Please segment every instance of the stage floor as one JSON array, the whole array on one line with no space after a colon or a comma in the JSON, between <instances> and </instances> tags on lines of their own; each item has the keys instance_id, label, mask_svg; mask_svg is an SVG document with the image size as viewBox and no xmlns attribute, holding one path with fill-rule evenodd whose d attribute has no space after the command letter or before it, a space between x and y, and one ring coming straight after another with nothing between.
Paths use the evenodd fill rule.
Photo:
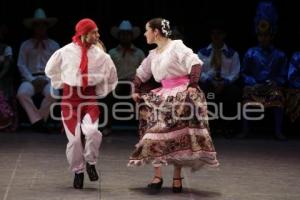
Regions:
<instances>
[{"instance_id":1,"label":"stage floor","mask_svg":"<svg viewBox=\"0 0 300 200\"><path fill-rule=\"evenodd\" d=\"M8 133L0 133L0 200L123 200L142 200L146 199L175 200L276 200L293 200L300 199L299 187L300 183L300 139L284 142L277 141L270 139L228 140L217 136L214 141L220 163L220 170L202 170L192 174L187 168L183 172L183 182L184 192L180 194L173 194L171 190L172 180L172 166L163 167L164 183L162 192L157 195L149 195L145 187L153 176L151 166L132 168L127 167L127 159L137 140L137 136L133 133L128 132L122 133L119 129L116 133L104 138L100 151L100 157L97 167L101 174L101 182L90 182L85 174L84 190L76 190L72 188L73 174L69 171L65 155L66 137L62 134L45 134L28 132Z\"/></svg>"}]
</instances>

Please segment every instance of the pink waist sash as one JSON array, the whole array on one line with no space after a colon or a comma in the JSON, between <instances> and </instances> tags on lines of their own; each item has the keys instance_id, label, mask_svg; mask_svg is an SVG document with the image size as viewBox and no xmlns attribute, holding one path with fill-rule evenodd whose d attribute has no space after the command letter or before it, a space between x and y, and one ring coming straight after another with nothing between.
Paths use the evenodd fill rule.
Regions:
<instances>
[{"instance_id":1,"label":"pink waist sash","mask_svg":"<svg viewBox=\"0 0 300 200\"><path fill-rule=\"evenodd\" d=\"M190 80L189 77L190 76L185 75L187 76L173 77L175 78L166 79L162 80L161 83L163 88L172 88L182 85L188 84Z\"/></svg>"}]
</instances>

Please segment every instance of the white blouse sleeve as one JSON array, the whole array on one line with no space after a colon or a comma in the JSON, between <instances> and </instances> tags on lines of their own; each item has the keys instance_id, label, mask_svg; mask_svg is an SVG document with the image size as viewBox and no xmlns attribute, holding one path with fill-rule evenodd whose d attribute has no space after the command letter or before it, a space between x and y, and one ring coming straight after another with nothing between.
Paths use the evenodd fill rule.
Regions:
<instances>
[{"instance_id":1,"label":"white blouse sleeve","mask_svg":"<svg viewBox=\"0 0 300 200\"><path fill-rule=\"evenodd\" d=\"M152 77L151 64L151 51L148 56L142 61L141 65L137 68L136 72L136 76L137 76L142 80L140 81L145 82L147 81Z\"/></svg>"},{"instance_id":2,"label":"white blouse sleeve","mask_svg":"<svg viewBox=\"0 0 300 200\"><path fill-rule=\"evenodd\" d=\"M199 64L200 64L201 67L203 64L203 62L199 59L198 55L194 53L192 49L185 46L183 42L182 41L178 41L175 47L175 51L179 61L179 64L183 67L187 68L189 74L191 71L192 66Z\"/></svg>"},{"instance_id":3,"label":"white blouse sleeve","mask_svg":"<svg viewBox=\"0 0 300 200\"><path fill-rule=\"evenodd\" d=\"M59 50L54 53L53 54L48 61L45 68L45 73L47 77L51 80L51 84L55 89L59 89L63 87L63 82L61 76L62 73L61 68L62 60L61 56L61 52Z\"/></svg>"}]
</instances>

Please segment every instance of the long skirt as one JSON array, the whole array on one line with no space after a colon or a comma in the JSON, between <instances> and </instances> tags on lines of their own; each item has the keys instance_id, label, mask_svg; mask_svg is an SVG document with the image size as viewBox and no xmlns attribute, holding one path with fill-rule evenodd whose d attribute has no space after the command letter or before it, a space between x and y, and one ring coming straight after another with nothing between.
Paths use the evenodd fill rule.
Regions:
<instances>
[{"instance_id":1,"label":"long skirt","mask_svg":"<svg viewBox=\"0 0 300 200\"><path fill-rule=\"evenodd\" d=\"M135 149L129 159L128 166L139 166L144 164L151 163L154 167L158 167L162 165L172 164L181 167L190 167L192 171L197 170L204 166L217 167L219 163L216 157L216 152L210 135L207 111L207 106L204 93L198 88L196 92L190 93L187 90L188 83L171 88L166 88L162 87L155 89L148 93L142 95L143 102L138 105L139 113L139 131L140 139Z\"/></svg>"}]
</instances>

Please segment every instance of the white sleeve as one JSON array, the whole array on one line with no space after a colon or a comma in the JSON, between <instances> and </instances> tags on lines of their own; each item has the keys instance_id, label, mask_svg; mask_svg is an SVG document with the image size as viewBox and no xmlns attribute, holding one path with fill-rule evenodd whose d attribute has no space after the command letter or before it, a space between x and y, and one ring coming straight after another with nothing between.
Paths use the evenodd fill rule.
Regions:
<instances>
[{"instance_id":1,"label":"white sleeve","mask_svg":"<svg viewBox=\"0 0 300 200\"><path fill-rule=\"evenodd\" d=\"M237 52L235 52L233 56L233 58L232 67L230 72L231 72L229 76L228 75L228 80L231 82L235 81L238 77L240 72L240 61L239 56Z\"/></svg>"},{"instance_id":2,"label":"white sleeve","mask_svg":"<svg viewBox=\"0 0 300 200\"><path fill-rule=\"evenodd\" d=\"M63 87L63 83L61 77L61 66L62 62L61 53L59 50L53 53L53 54L48 61L45 68L45 73L47 77L51 80L51 84L55 89L59 89Z\"/></svg>"},{"instance_id":3,"label":"white sleeve","mask_svg":"<svg viewBox=\"0 0 300 200\"><path fill-rule=\"evenodd\" d=\"M17 65L21 75L24 79L30 82L35 79L33 78L35 77L33 77L31 72L27 66L26 63L26 52L25 52L26 50L25 43L23 43L20 48L18 58Z\"/></svg>"},{"instance_id":4,"label":"white sleeve","mask_svg":"<svg viewBox=\"0 0 300 200\"><path fill-rule=\"evenodd\" d=\"M105 96L109 93L114 90L118 82L118 80L116 68L110 56L107 56L107 57L104 62L102 67L106 67L107 69L105 74L104 75L104 81L102 81L96 85L96 95L101 96Z\"/></svg>"},{"instance_id":5,"label":"white sleeve","mask_svg":"<svg viewBox=\"0 0 300 200\"><path fill-rule=\"evenodd\" d=\"M109 57L107 60L107 64L109 67L107 79L108 77L108 79L107 83L108 81L109 92L110 92L115 89L118 82L118 80L116 68L111 58Z\"/></svg>"},{"instance_id":6,"label":"white sleeve","mask_svg":"<svg viewBox=\"0 0 300 200\"><path fill-rule=\"evenodd\" d=\"M209 77L209 75L207 73L207 62L204 61L207 59L206 56L204 56L199 50L198 54L197 54L200 60L203 61L201 72L200 76L200 80L201 82L205 82Z\"/></svg>"},{"instance_id":7,"label":"white sleeve","mask_svg":"<svg viewBox=\"0 0 300 200\"><path fill-rule=\"evenodd\" d=\"M147 81L152 77L151 64L151 52L142 62L140 66L137 68L136 72L136 76L137 76L142 80L140 81L145 82Z\"/></svg>"},{"instance_id":8,"label":"white sleeve","mask_svg":"<svg viewBox=\"0 0 300 200\"><path fill-rule=\"evenodd\" d=\"M178 57L180 65L186 68L187 68L189 74L191 71L192 66L199 64L201 67L203 64L202 60L199 59L198 55L194 53L192 49L185 46L183 42L181 41L179 42L177 42L175 49L177 57Z\"/></svg>"}]
</instances>

